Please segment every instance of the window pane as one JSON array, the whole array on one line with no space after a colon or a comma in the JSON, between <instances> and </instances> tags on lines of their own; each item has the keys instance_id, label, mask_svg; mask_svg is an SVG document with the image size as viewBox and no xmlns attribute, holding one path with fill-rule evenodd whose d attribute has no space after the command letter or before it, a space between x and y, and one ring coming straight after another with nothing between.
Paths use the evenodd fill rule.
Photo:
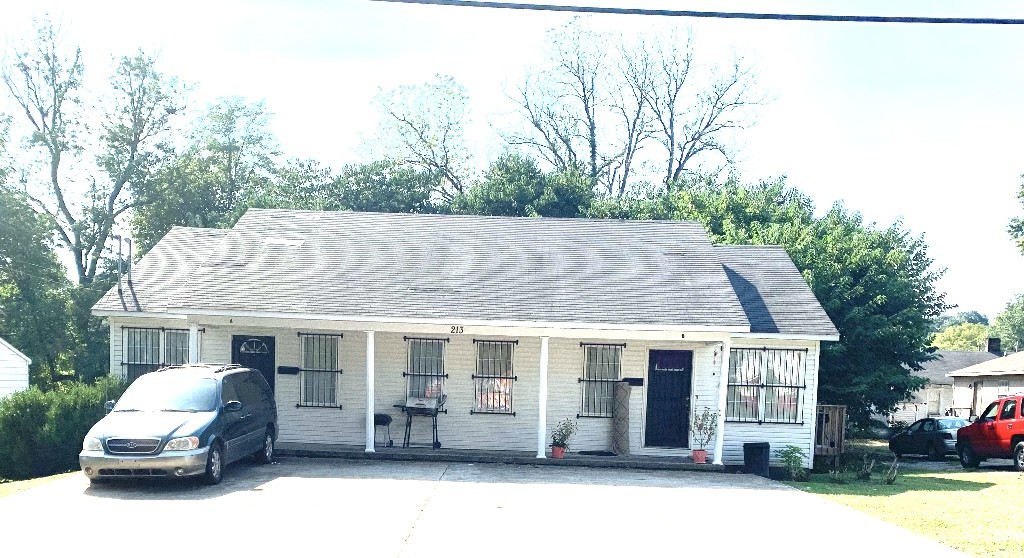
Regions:
<instances>
[{"instance_id":1,"label":"window pane","mask_svg":"<svg viewBox=\"0 0 1024 558\"><path fill-rule=\"evenodd\" d=\"M485 341L476 342L477 350L477 369L474 380L475 400L475 411L480 412L512 413L513 361L513 342Z\"/></svg>"},{"instance_id":2,"label":"window pane","mask_svg":"<svg viewBox=\"0 0 1024 558\"><path fill-rule=\"evenodd\" d=\"M614 382L621 378L621 364L622 346L591 345L584 346L585 358L583 380L581 384L581 414L591 416L612 417Z\"/></svg>"},{"instance_id":3,"label":"window pane","mask_svg":"<svg viewBox=\"0 0 1024 558\"><path fill-rule=\"evenodd\" d=\"M160 330L149 328L125 328L124 332L125 340L125 350L122 358L127 381L132 381L142 375L159 369L161 364L160 353Z\"/></svg>"},{"instance_id":4,"label":"window pane","mask_svg":"<svg viewBox=\"0 0 1024 558\"><path fill-rule=\"evenodd\" d=\"M186 330L167 330L165 333L165 364L187 364L189 356L189 332Z\"/></svg>"},{"instance_id":5,"label":"window pane","mask_svg":"<svg viewBox=\"0 0 1024 558\"><path fill-rule=\"evenodd\" d=\"M796 423L801 421L801 399L804 386L804 363L806 352L801 350L773 349L731 349L730 355L726 416L729 420L746 421Z\"/></svg>"},{"instance_id":6,"label":"window pane","mask_svg":"<svg viewBox=\"0 0 1024 558\"><path fill-rule=\"evenodd\" d=\"M301 405L306 406L333 407L338 405L338 377L341 372L339 364L339 337L335 335L301 335L302 370L300 380Z\"/></svg>"},{"instance_id":7,"label":"window pane","mask_svg":"<svg viewBox=\"0 0 1024 558\"><path fill-rule=\"evenodd\" d=\"M437 398L443 396L444 352L444 339L410 339L408 347L409 352L408 375L408 397L425 398Z\"/></svg>"}]
</instances>

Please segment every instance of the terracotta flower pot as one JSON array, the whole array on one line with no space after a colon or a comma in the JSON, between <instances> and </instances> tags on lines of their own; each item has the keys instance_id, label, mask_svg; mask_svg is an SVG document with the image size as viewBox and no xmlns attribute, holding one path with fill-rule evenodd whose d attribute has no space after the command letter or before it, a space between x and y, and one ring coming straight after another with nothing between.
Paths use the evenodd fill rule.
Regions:
<instances>
[{"instance_id":1,"label":"terracotta flower pot","mask_svg":"<svg viewBox=\"0 0 1024 558\"><path fill-rule=\"evenodd\" d=\"M565 451L566 448L561 446L551 446L551 454L552 458L560 459L564 457Z\"/></svg>"},{"instance_id":2,"label":"terracotta flower pot","mask_svg":"<svg viewBox=\"0 0 1024 558\"><path fill-rule=\"evenodd\" d=\"M706 463L707 457L707 449L692 449L692 461L697 464L702 464Z\"/></svg>"}]
</instances>

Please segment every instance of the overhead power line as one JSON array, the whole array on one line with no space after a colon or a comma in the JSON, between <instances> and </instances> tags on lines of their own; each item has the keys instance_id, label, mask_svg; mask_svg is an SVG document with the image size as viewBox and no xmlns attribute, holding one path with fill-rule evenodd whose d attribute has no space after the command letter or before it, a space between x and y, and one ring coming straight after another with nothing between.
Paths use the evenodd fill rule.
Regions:
<instances>
[{"instance_id":1,"label":"overhead power line","mask_svg":"<svg viewBox=\"0 0 1024 558\"><path fill-rule=\"evenodd\" d=\"M880 16L772 13L732 12L681 10L563 5L465 0L371 0L376 2L485 8L536 11L653 16L725 19L796 21L922 24L995 25L1024 25L1024 18L951 17L901 16Z\"/></svg>"}]
</instances>

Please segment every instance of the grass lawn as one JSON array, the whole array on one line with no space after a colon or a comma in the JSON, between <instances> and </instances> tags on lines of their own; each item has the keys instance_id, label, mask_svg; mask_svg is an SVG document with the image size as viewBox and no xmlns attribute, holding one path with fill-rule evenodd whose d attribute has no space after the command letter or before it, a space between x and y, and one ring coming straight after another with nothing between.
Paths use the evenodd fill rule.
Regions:
<instances>
[{"instance_id":1,"label":"grass lawn","mask_svg":"<svg viewBox=\"0 0 1024 558\"><path fill-rule=\"evenodd\" d=\"M0 480L0 498L4 497L33 488L38 486L69 475L75 474L75 472L70 472L61 474L21 481L4 481Z\"/></svg>"},{"instance_id":2,"label":"grass lawn","mask_svg":"<svg viewBox=\"0 0 1024 558\"><path fill-rule=\"evenodd\" d=\"M981 469L970 471L960 469L958 463L951 459L941 463L907 460L901 466L899 477L893 485L884 485L881 480L888 465L881 457L892 459L886 448L883 455L884 443L877 447L865 447L860 449L881 458L870 481L855 481L854 474L860 459L848 459L846 484L833 483L827 473L813 473L810 482L786 483L798 489L815 494L874 516L973 555L1002 557L1019 556L1024 544L1024 532L1020 520L1021 496L1024 492L1024 475L1004 466L994 467L986 462Z\"/></svg>"}]
</instances>

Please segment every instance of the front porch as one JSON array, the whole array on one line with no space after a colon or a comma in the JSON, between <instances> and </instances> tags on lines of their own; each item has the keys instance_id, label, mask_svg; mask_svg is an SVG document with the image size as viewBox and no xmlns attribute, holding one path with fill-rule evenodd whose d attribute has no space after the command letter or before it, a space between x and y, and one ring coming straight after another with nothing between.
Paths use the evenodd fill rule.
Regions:
<instances>
[{"instance_id":1,"label":"front porch","mask_svg":"<svg viewBox=\"0 0 1024 558\"><path fill-rule=\"evenodd\" d=\"M687 457L671 457L632 455L588 455L569 451L563 459L537 458L534 452L526 451L460 449L446 448L435 449L428 447L376 447L374 452L366 452L364 446L357 445L287 442L280 442L276 449L277 454L284 456L353 459L366 459L384 461L416 461L470 463L493 463L504 464L636 469L647 470L667 470L725 472L725 466L709 463L697 464Z\"/></svg>"}]
</instances>

